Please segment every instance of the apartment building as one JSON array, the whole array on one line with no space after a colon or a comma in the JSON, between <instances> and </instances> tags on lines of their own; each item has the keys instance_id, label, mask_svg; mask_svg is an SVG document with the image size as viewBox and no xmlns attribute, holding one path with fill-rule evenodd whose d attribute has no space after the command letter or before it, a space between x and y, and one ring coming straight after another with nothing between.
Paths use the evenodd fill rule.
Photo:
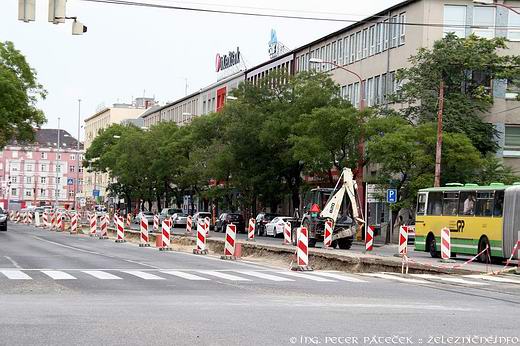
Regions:
<instances>
[{"instance_id":1,"label":"apartment building","mask_svg":"<svg viewBox=\"0 0 520 346\"><path fill-rule=\"evenodd\" d=\"M84 152L82 143L78 152L77 148L78 142L66 130L50 129L38 129L35 133L35 141L29 144L12 141L0 152L0 185L1 189L0 206L15 210L33 206L55 205L57 195L58 204L67 208L74 206L74 197L82 195L83 185L83 168L81 164ZM58 153L58 134L60 144ZM74 190L78 187L78 191Z\"/></svg>"}]
</instances>

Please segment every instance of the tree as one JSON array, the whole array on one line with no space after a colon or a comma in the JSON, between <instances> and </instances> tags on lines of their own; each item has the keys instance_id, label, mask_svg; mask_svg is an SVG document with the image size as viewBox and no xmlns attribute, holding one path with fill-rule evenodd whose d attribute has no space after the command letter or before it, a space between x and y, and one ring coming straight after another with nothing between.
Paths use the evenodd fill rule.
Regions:
<instances>
[{"instance_id":1,"label":"tree","mask_svg":"<svg viewBox=\"0 0 520 346\"><path fill-rule=\"evenodd\" d=\"M473 35L467 38L459 38L453 34L449 34L444 38L435 42L432 48L422 48L413 56L409 60L411 67L399 70L396 77L400 88L394 99L402 103L403 107L399 112L408 119L419 124L433 122L437 120L438 100L441 80L445 86L445 94L443 124L443 130L448 132L465 134L482 154L497 152L498 146L495 140L496 132L492 124L486 123L482 116L493 106L492 80L509 79L517 79L520 72L520 57L501 54L501 50L507 49L505 39L501 38L495 38L490 40Z\"/></svg>"},{"instance_id":2,"label":"tree","mask_svg":"<svg viewBox=\"0 0 520 346\"><path fill-rule=\"evenodd\" d=\"M32 141L34 138L34 132L33 128L43 125L46 120L42 111L36 108L36 102L40 99L45 99L46 92L36 78L36 71L30 67L21 51L16 50L12 42L7 41L5 42L0 42L0 148L4 147L10 140L15 139L22 141Z\"/></svg>"}]
</instances>

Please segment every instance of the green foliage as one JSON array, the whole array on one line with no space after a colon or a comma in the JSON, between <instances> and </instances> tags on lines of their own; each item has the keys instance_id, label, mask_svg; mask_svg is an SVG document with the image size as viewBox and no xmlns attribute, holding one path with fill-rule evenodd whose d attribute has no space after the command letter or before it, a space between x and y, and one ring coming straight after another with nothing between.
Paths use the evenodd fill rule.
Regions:
<instances>
[{"instance_id":1,"label":"green foliage","mask_svg":"<svg viewBox=\"0 0 520 346\"><path fill-rule=\"evenodd\" d=\"M39 98L44 99L47 93L37 81L35 70L30 67L21 51L16 50L12 42L6 42L0 42L0 148L4 147L10 139L16 139L22 141L32 141L34 138L34 132L33 128L41 126L46 121L42 111L36 108L36 103Z\"/></svg>"}]
</instances>

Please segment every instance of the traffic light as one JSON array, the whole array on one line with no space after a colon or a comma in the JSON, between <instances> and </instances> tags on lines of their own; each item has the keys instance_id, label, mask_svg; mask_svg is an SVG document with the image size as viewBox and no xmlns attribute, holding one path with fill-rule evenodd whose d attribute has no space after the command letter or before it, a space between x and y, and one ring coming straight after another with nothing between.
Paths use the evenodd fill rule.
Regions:
<instances>
[{"instance_id":1,"label":"traffic light","mask_svg":"<svg viewBox=\"0 0 520 346\"><path fill-rule=\"evenodd\" d=\"M49 0L49 2L48 21L53 23L54 24L65 23L66 11L66 0Z\"/></svg>"},{"instance_id":2,"label":"traffic light","mask_svg":"<svg viewBox=\"0 0 520 346\"><path fill-rule=\"evenodd\" d=\"M87 32L87 26L84 25L76 20L74 20L72 27L72 34L75 35L82 35L82 34Z\"/></svg>"},{"instance_id":3,"label":"traffic light","mask_svg":"<svg viewBox=\"0 0 520 346\"><path fill-rule=\"evenodd\" d=\"M35 21L35 0L18 0L18 20L26 22L33 21Z\"/></svg>"}]
</instances>

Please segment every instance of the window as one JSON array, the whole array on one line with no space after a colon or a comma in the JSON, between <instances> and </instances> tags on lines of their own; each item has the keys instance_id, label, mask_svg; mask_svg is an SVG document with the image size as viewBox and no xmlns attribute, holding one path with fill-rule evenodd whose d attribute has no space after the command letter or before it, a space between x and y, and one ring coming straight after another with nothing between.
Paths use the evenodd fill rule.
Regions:
<instances>
[{"instance_id":1,"label":"window","mask_svg":"<svg viewBox=\"0 0 520 346\"><path fill-rule=\"evenodd\" d=\"M481 216L488 217L492 216L494 196L494 192L478 192L477 197L475 213L476 216Z\"/></svg>"},{"instance_id":2,"label":"window","mask_svg":"<svg viewBox=\"0 0 520 346\"><path fill-rule=\"evenodd\" d=\"M375 37L376 43L376 49L375 53L377 54L381 52L382 44L382 28L383 24L381 23L377 23L376 30L376 39Z\"/></svg>"},{"instance_id":3,"label":"window","mask_svg":"<svg viewBox=\"0 0 520 346\"><path fill-rule=\"evenodd\" d=\"M327 44L325 48L325 56L324 60L327 62L330 62L331 60L331 56L330 52L331 48L330 44ZM331 66L330 64L324 64L324 70L326 71L330 70Z\"/></svg>"},{"instance_id":4,"label":"window","mask_svg":"<svg viewBox=\"0 0 520 346\"><path fill-rule=\"evenodd\" d=\"M461 192L460 195L458 213L460 215L464 215L469 216L474 215L475 211L476 193L475 191L470 191L468 192Z\"/></svg>"},{"instance_id":5,"label":"window","mask_svg":"<svg viewBox=\"0 0 520 346\"><path fill-rule=\"evenodd\" d=\"M58 164L56 167L56 170L59 174L61 171L61 164Z\"/></svg>"},{"instance_id":6,"label":"window","mask_svg":"<svg viewBox=\"0 0 520 346\"><path fill-rule=\"evenodd\" d=\"M353 85L351 84L349 85L348 86L347 91L348 99L351 103L352 105L353 103Z\"/></svg>"},{"instance_id":7,"label":"window","mask_svg":"<svg viewBox=\"0 0 520 346\"><path fill-rule=\"evenodd\" d=\"M333 43L332 41L331 48L332 62L337 63L338 61L336 46L336 42L334 41Z\"/></svg>"},{"instance_id":8,"label":"window","mask_svg":"<svg viewBox=\"0 0 520 346\"><path fill-rule=\"evenodd\" d=\"M391 48L392 48L396 47L398 43L399 29L398 18L397 16L393 16L391 19L390 25L391 39Z\"/></svg>"},{"instance_id":9,"label":"window","mask_svg":"<svg viewBox=\"0 0 520 346\"><path fill-rule=\"evenodd\" d=\"M16 188L12 188L11 191L11 195L13 196L17 196L17 189Z\"/></svg>"},{"instance_id":10,"label":"window","mask_svg":"<svg viewBox=\"0 0 520 346\"><path fill-rule=\"evenodd\" d=\"M459 37L463 38L466 37L466 30L464 26L466 25L466 6L446 5L444 7L444 36L448 33L455 33Z\"/></svg>"},{"instance_id":11,"label":"window","mask_svg":"<svg viewBox=\"0 0 520 346\"><path fill-rule=\"evenodd\" d=\"M505 130L505 147L509 149L513 149L520 150L520 125L518 126L510 126L506 125Z\"/></svg>"},{"instance_id":12,"label":"window","mask_svg":"<svg viewBox=\"0 0 520 346\"><path fill-rule=\"evenodd\" d=\"M504 190L500 190L502 191L495 191L494 205L494 209L493 216L500 217L501 217L503 212L504 194Z\"/></svg>"},{"instance_id":13,"label":"window","mask_svg":"<svg viewBox=\"0 0 520 346\"><path fill-rule=\"evenodd\" d=\"M69 172L74 173L75 171L75 167L76 166L72 165L70 166L69 167Z\"/></svg>"},{"instance_id":14,"label":"window","mask_svg":"<svg viewBox=\"0 0 520 346\"><path fill-rule=\"evenodd\" d=\"M443 193L441 192L431 192L428 194L427 213L429 215L441 215L442 211Z\"/></svg>"},{"instance_id":15,"label":"window","mask_svg":"<svg viewBox=\"0 0 520 346\"><path fill-rule=\"evenodd\" d=\"M343 55L344 57L343 48L343 40L341 39L337 41L337 55L338 63L340 66L343 65Z\"/></svg>"},{"instance_id":16,"label":"window","mask_svg":"<svg viewBox=\"0 0 520 346\"><path fill-rule=\"evenodd\" d=\"M31 184L32 182L32 177L31 176L27 176L26 179L26 184Z\"/></svg>"},{"instance_id":17,"label":"window","mask_svg":"<svg viewBox=\"0 0 520 346\"><path fill-rule=\"evenodd\" d=\"M344 63L345 65L349 63L350 55L350 39L348 36L343 39L344 55Z\"/></svg>"},{"instance_id":18,"label":"window","mask_svg":"<svg viewBox=\"0 0 520 346\"><path fill-rule=\"evenodd\" d=\"M40 168L41 173L42 172L46 172L47 170L47 165L43 164L42 164Z\"/></svg>"},{"instance_id":19,"label":"window","mask_svg":"<svg viewBox=\"0 0 520 346\"><path fill-rule=\"evenodd\" d=\"M357 45L356 41L357 35L352 34L350 37L350 63L353 63L356 59L356 53Z\"/></svg>"},{"instance_id":20,"label":"window","mask_svg":"<svg viewBox=\"0 0 520 346\"><path fill-rule=\"evenodd\" d=\"M26 164L25 166L25 170L29 172L32 172L33 170L33 165L31 164Z\"/></svg>"},{"instance_id":21,"label":"window","mask_svg":"<svg viewBox=\"0 0 520 346\"><path fill-rule=\"evenodd\" d=\"M361 32L357 32L359 33L356 33L356 61L361 60L362 56L362 36Z\"/></svg>"},{"instance_id":22,"label":"window","mask_svg":"<svg viewBox=\"0 0 520 346\"><path fill-rule=\"evenodd\" d=\"M453 216L457 215L458 206L459 202L459 192L445 192L444 194L443 207L443 213L441 214L448 216Z\"/></svg>"},{"instance_id":23,"label":"window","mask_svg":"<svg viewBox=\"0 0 520 346\"><path fill-rule=\"evenodd\" d=\"M380 76L376 76L375 78L374 76L374 103L377 104L375 105L380 104L381 98L381 89L380 80Z\"/></svg>"},{"instance_id":24,"label":"window","mask_svg":"<svg viewBox=\"0 0 520 346\"><path fill-rule=\"evenodd\" d=\"M56 179L56 183L58 186L61 182L61 177L57 177Z\"/></svg>"},{"instance_id":25,"label":"window","mask_svg":"<svg viewBox=\"0 0 520 346\"><path fill-rule=\"evenodd\" d=\"M69 198L73 198L74 196L74 191L72 190L70 190L68 194L69 194Z\"/></svg>"},{"instance_id":26,"label":"window","mask_svg":"<svg viewBox=\"0 0 520 346\"><path fill-rule=\"evenodd\" d=\"M40 197L45 197L46 195L46 190L44 188L40 188Z\"/></svg>"},{"instance_id":27,"label":"window","mask_svg":"<svg viewBox=\"0 0 520 346\"><path fill-rule=\"evenodd\" d=\"M25 196L27 197L31 197L32 195L32 191L30 189L26 189L25 192Z\"/></svg>"},{"instance_id":28,"label":"window","mask_svg":"<svg viewBox=\"0 0 520 346\"><path fill-rule=\"evenodd\" d=\"M399 16L399 45L401 45L405 43L406 24L406 13L401 13Z\"/></svg>"},{"instance_id":29,"label":"window","mask_svg":"<svg viewBox=\"0 0 520 346\"><path fill-rule=\"evenodd\" d=\"M515 41L520 41L520 15L512 11L508 11L508 22L507 26L512 28L508 30L507 36L508 40Z\"/></svg>"},{"instance_id":30,"label":"window","mask_svg":"<svg viewBox=\"0 0 520 346\"><path fill-rule=\"evenodd\" d=\"M17 177L18 176L12 176L11 178L11 182L15 184L16 184L18 180Z\"/></svg>"},{"instance_id":31,"label":"window","mask_svg":"<svg viewBox=\"0 0 520 346\"><path fill-rule=\"evenodd\" d=\"M485 38L490 39L495 37L495 27L494 29L495 21L495 8L486 6L475 6L473 14L473 26L483 26L483 28L474 28L473 33L481 37Z\"/></svg>"},{"instance_id":32,"label":"window","mask_svg":"<svg viewBox=\"0 0 520 346\"><path fill-rule=\"evenodd\" d=\"M369 56L371 56L375 54L375 32L376 28L375 26L371 26L369 30L369 47L370 45L369 52Z\"/></svg>"},{"instance_id":33,"label":"window","mask_svg":"<svg viewBox=\"0 0 520 346\"><path fill-rule=\"evenodd\" d=\"M347 99L347 86L342 86L341 89L340 95L343 99Z\"/></svg>"},{"instance_id":34,"label":"window","mask_svg":"<svg viewBox=\"0 0 520 346\"><path fill-rule=\"evenodd\" d=\"M387 50L388 49L389 39L390 29L388 20L385 20L383 23L383 33L382 37L383 41L383 50Z\"/></svg>"},{"instance_id":35,"label":"window","mask_svg":"<svg viewBox=\"0 0 520 346\"><path fill-rule=\"evenodd\" d=\"M83 185L84 180L82 179L84 178L79 178L78 181L78 185Z\"/></svg>"},{"instance_id":36,"label":"window","mask_svg":"<svg viewBox=\"0 0 520 346\"><path fill-rule=\"evenodd\" d=\"M366 95L367 103L368 107L370 107L374 104L373 101L373 78L371 78L366 82L367 86L367 90Z\"/></svg>"},{"instance_id":37,"label":"window","mask_svg":"<svg viewBox=\"0 0 520 346\"><path fill-rule=\"evenodd\" d=\"M70 157L71 160L75 160L75 154L71 154Z\"/></svg>"},{"instance_id":38,"label":"window","mask_svg":"<svg viewBox=\"0 0 520 346\"><path fill-rule=\"evenodd\" d=\"M42 184L46 184L46 177L40 177L40 183Z\"/></svg>"},{"instance_id":39,"label":"window","mask_svg":"<svg viewBox=\"0 0 520 346\"><path fill-rule=\"evenodd\" d=\"M368 55L368 29L364 29L362 33L362 43L363 41L362 50L362 58L366 58Z\"/></svg>"},{"instance_id":40,"label":"window","mask_svg":"<svg viewBox=\"0 0 520 346\"><path fill-rule=\"evenodd\" d=\"M323 60L326 60L325 55L325 47L321 47L320 52L320 54L319 58ZM325 64L321 64L324 66L320 66L318 63L319 71L324 71L325 69Z\"/></svg>"},{"instance_id":41,"label":"window","mask_svg":"<svg viewBox=\"0 0 520 346\"><path fill-rule=\"evenodd\" d=\"M418 196L416 214L419 215L425 215L426 213L426 208L427 194L425 193L420 193Z\"/></svg>"},{"instance_id":42,"label":"window","mask_svg":"<svg viewBox=\"0 0 520 346\"><path fill-rule=\"evenodd\" d=\"M382 75L381 76L381 96L382 102L384 102L386 101L387 91L387 76L388 75L384 74Z\"/></svg>"},{"instance_id":43,"label":"window","mask_svg":"<svg viewBox=\"0 0 520 346\"><path fill-rule=\"evenodd\" d=\"M62 156L61 158L61 153L56 156L58 156L58 160L61 160Z\"/></svg>"},{"instance_id":44,"label":"window","mask_svg":"<svg viewBox=\"0 0 520 346\"><path fill-rule=\"evenodd\" d=\"M355 83L354 82L353 93L353 100L352 104L356 107L359 107L359 103L360 87L359 82Z\"/></svg>"}]
</instances>

